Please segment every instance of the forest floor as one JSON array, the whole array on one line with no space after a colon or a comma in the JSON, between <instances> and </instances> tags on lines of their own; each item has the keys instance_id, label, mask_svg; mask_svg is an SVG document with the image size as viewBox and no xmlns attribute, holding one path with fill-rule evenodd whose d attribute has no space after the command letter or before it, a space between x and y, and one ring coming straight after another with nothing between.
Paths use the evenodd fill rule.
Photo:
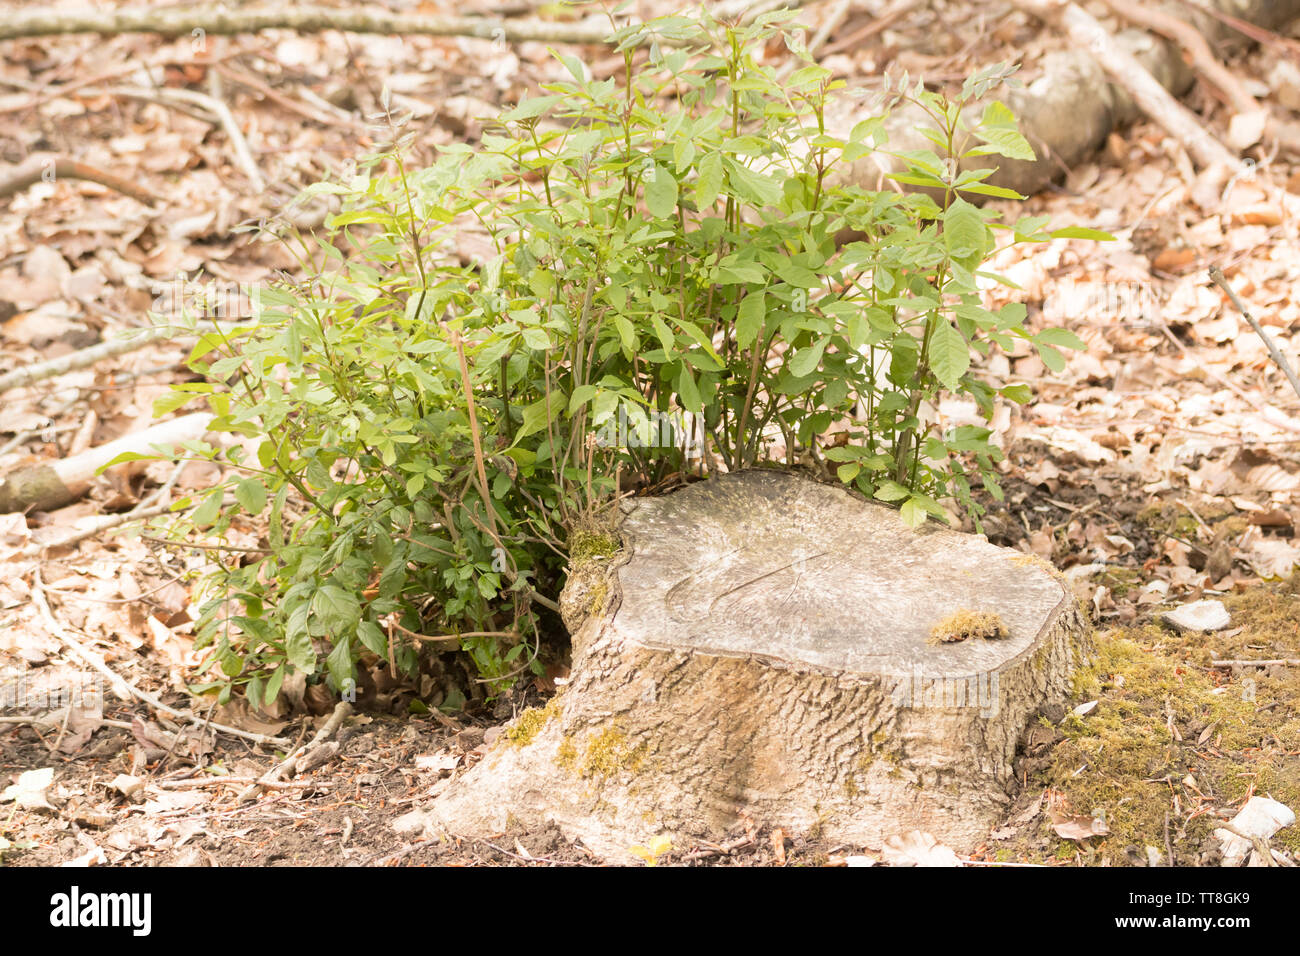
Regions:
<instances>
[{"instance_id":1,"label":"forest floor","mask_svg":"<svg viewBox=\"0 0 1300 956\"><path fill-rule=\"evenodd\" d=\"M1144 122L1112 135L1103 151L1022 210L1111 232L1116 242L1059 241L1009 250L991 265L1021 287L992 291L990 305L1023 300L1034 323L1069 327L1089 345L1056 375L1030 353L992 356L989 374L1034 383L1033 404L1001 407L994 421L1006 493L982 523L990 540L1052 561L1096 616L1099 658L1076 679L1077 709L1042 715L1023 741L1020 799L970 861L1063 864L1215 863L1214 825L1258 793L1300 809L1300 596L1291 575L1300 555L1300 403L1254 333L1205 275L1217 263L1292 361L1300 350L1300 159L1265 145L1232 188L1231 213L1201 213L1186 152L1158 128ZM67 644L72 638L133 685L187 710L186 683L204 658L193 646L192 584L213 556L203 549L175 550L121 526L72 540L107 515L126 515L174 477L173 495L198 493L223 479L217 464L150 462L113 469L81 501L50 512L0 514L0 696L0 801L0 857L6 865L477 865L589 865L601 862L554 831L504 833L499 840L408 844L390 824L484 755L508 719L555 689L545 678L504 699L409 715L430 688L388 680L336 736L334 760L239 803L236 795L288 750L209 731L178 741L165 713L107 691ZM60 37L0 42L0 165L48 151L102 168L159 196L153 207L91 181L40 181L0 199L0 374L151 324L147 313L193 275L234 293L299 268L285 249L234 227L275 216L304 185L334 175L378 142L365 118L380 114L381 89L407 113L417 155L482 135L481 121L557 74L545 44L270 31L242 38ZM6 393L0 411L0 472L74 453L148 426L153 401L187 376L187 343L165 341ZM800 14L811 24L844 11L822 61L855 85L889 69L957 85L974 67L1005 59L1033 63L1057 41L1021 15L988 16L989 4L951 2L940 14L923 4L869 40L840 45L887 4L817 5ZM868 864L890 856L746 821L726 844L671 848L662 862L735 865ZM252 713L242 701L198 711L216 725L303 742L334 706L303 682L287 687L273 713ZM1229 65L1282 120L1300 106L1300 69L1283 54L1260 46ZM229 104L265 183L254 183L219 123L148 94L151 88L200 90ZM1161 612L1204 598L1222 599L1233 620L1226 631L1188 635L1160 625ZM1197 86L1186 101L1215 130L1226 125L1225 109ZM975 410L956 401L939 409L949 423L972 422ZM1300 845L1295 825L1280 832L1273 846L1293 856ZM620 66L596 47L585 52L597 75ZM906 840L891 857L923 859L932 848ZM1291 661L1259 668L1219 664L1243 658ZM245 529L226 543L256 548L258 529ZM666 12L668 3L643 0L640 15ZM454 13L489 11L487 3L458 5Z\"/></svg>"}]
</instances>

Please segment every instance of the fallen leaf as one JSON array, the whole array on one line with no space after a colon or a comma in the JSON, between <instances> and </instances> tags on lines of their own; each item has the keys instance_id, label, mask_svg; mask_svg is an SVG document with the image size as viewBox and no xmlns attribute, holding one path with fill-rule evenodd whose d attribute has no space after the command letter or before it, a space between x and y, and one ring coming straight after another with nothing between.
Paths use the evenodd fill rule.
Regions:
<instances>
[{"instance_id":1,"label":"fallen leaf","mask_svg":"<svg viewBox=\"0 0 1300 956\"><path fill-rule=\"evenodd\" d=\"M20 774L15 784L8 787L0 794L0 802L15 801L19 809L32 809L55 810L48 800L47 792L53 781L54 768L41 768L24 772Z\"/></svg>"},{"instance_id":2,"label":"fallen leaf","mask_svg":"<svg viewBox=\"0 0 1300 956\"><path fill-rule=\"evenodd\" d=\"M882 862L896 866L944 867L961 866L961 861L952 849L938 842L932 834L922 831L914 830L904 835L893 835L885 839L882 854Z\"/></svg>"},{"instance_id":3,"label":"fallen leaf","mask_svg":"<svg viewBox=\"0 0 1300 956\"><path fill-rule=\"evenodd\" d=\"M1053 828L1057 835L1065 839L1076 841L1082 841L1095 836L1104 836L1110 832L1106 824L1100 818L1084 815L1074 815L1052 812L1051 817Z\"/></svg>"}]
</instances>

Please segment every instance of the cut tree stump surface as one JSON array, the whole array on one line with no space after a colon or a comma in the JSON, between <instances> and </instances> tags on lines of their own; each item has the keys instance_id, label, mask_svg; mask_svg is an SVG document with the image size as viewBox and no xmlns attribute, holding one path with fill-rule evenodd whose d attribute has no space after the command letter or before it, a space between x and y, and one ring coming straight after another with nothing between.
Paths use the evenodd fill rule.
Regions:
<instances>
[{"instance_id":1,"label":"cut tree stump surface","mask_svg":"<svg viewBox=\"0 0 1300 956\"><path fill-rule=\"evenodd\" d=\"M903 676L919 669L930 677L951 678L992 672L1028 649L1071 598L1061 583L1027 556L930 523L915 531L905 526L896 510L868 503L841 488L776 472L754 471L723 480L700 482L667 497L635 500L621 528L632 558L617 571L623 600L612 626L642 645L732 656L752 655L829 671ZM946 615L962 609L995 611L1007 626L1008 638L937 645L926 643L933 626Z\"/></svg>"},{"instance_id":2,"label":"cut tree stump surface","mask_svg":"<svg viewBox=\"0 0 1300 956\"><path fill-rule=\"evenodd\" d=\"M431 806L398 820L401 832L473 836L550 823L602 855L626 858L627 848L667 834L678 848L700 839L718 842L743 818L846 843L879 848L889 836L923 829L960 852L984 842L1005 813L1018 783L1012 766L1018 739L1037 711L1068 699L1070 675L1088 649L1090 633L1069 591L1048 566L1031 557L934 524L909 530L897 512L844 489L785 472L759 469L690 485L667 496L625 502L619 555L572 569L561 603L574 637L569 684L545 709L524 712L478 764L451 782ZM933 644L932 629L957 612L972 612L995 637Z\"/></svg>"}]
</instances>

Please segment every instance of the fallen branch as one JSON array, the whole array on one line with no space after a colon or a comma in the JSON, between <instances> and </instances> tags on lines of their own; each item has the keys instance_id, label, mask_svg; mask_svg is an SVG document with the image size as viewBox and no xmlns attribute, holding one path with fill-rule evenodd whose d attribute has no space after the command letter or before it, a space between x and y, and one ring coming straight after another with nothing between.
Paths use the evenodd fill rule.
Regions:
<instances>
[{"instance_id":1,"label":"fallen branch","mask_svg":"<svg viewBox=\"0 0 1300 956\"><path fill-rule=\"evenodd\" d=\"M26 386L76 370L88 367L106 359L141 349L157 341L171 338L175 333L170 329L162 327L134 330L124 335L57 358L18 368L10 372L0 375L0 394L9 389Z\"/></svg>"},{"instance_id":2,"label":"fallen branch","mask_svg":"<svg viewBox=\"0 0 1300 956\"><path fill-rule=\"evenodd\" d=\"M606 43L611 30L608 24L552 23L535 20L511 20L395 13L372 9L338 9L308 5L282 6L275 8L188 7L112 10L33 10L10 12L0 21L0 39L87 33L112 36L128 33L146 33L172 37L187 36L196 31L210 36L245 34L270 29L286 29L307 33L335 30L363 34L462 36L511 42L533 41L590 44Z\"/></svg>"},{"instance_id":3,"label":"fallen branch","mask_svg":"<svg viewBox=\"0 0 1300 956\"><path fill-rule=\"evenodd\" d=\"M104 531L138 520L143 520L170 511L169 495L187 462L181 461L174 469L163 485L128 512L100 517L81 528L50 541L34 542L19 552L22 557L38 557L45 551L52 548L68 547Z\"/></svg>"},{"instance_id":4,"label":"fallen branch","mask_svg":"<svg viewBox=\"0 0 1300 956\"><path fill-rule=\"evenodd\" d=\"M194 413L155 425L140 432L111 441L75 456L45 464L21 469L0 478L0 513L35 510L48 511L74 501L87 491L99 470L121 455L126 453L147 454L159 447L169 448L188 440L200 439L214 416L209 413Z\"/></svg>"},{"instance_id":5,"label":"fallen branch","mask_svg":"<svg viewBox=\"0 0 1300 956\"><path fill-rule=\"evenodd\" d=\"M283 761L261 776L238 795L236 803L246 803L254 798L258 790L295 773L299 765L309 753L341 727L343 722L352 712L351 704L341 701L335 708L330 717L309 742L297 748Z\"/></svg>"},{"instance_id":6,"label":"fallen branch","mask_svg":"<svg viewBox=\"0 0 1300 956\"><path fill-rule=\"evenodd\" d=\"M182 790L218 786L226 786L256 784L265 788L278 790L301 789L317 785L309 781L265 781L259 782L256 778L232 776L170 781L157 781L150 784L153 788L165 790Z\"/></svg>"},{"instance_id":7,"label":"fallen branch","mask_svg":"<svg viewBox=\"0 0 1300 956\"><path fill-rule=\"evenodd\" d=\"M39 730L48 731L58 729L59 725L47 719L48 714L39 716L0 716L0 725L19 725L28 724ZM132 726L131 722L96 717L95 722L97 726L105 726L120 729L130 730Z\"/></svg>"},{"instance_id":8,"label":"fallen branch","mask_svg":"<svg viewBox=\"0 0 1300 956\"><path fill-rule=\"evenodd\" d=\"M433 840L421 840L407 845L393 853L382 853L366 861L361 865L381 867L387 866L437 842Z\"/></svg>"},{"instance_id":9,"label":"fallen branch","mask_svg":"<svg viewBox=\"0 0 1300 956\"><path fill-rule=\"evenodd\" d=\"M1226 659L1222 660L1215 660L1210 663L1211 669L1235 667L1253 667L1286 666L1291 667L1300 666L1300 659Z\"/></svg>"},{"instance_id":10,"label":"fallen branch","mask_svg":"<svg viewBox=\"0 0 1300 956\"><path fill-rule=\"evenodd\" d=\"M34 542L26 547L19 553L21 557L28 558L37 557L47 550L72 546L84 540L125 524L157 516L170 510L170 502L160 501L161 495L152 495L130 511L101 517L74 531L49 541ZM173 479L163 490L169 490Z\"/></svg>"},{"instance_id":11,"label":"fallen branch","mask_svg":"<svg viewBox=\"0 0 1300 956\"><path fill-rule=\"evenodd\" d=\"M1276 52L1294 57L1300 56L1300 41L1287 37L1248 21L1238 18L1199 0L1178 0L1181 4L1216 20L1227 27L1260 44Z\"/></svg>"},{"instance_id":12,"label":"fallen branch","mask_svg":"<svg viewBox=\"0 0 1300 956\"><path fill-rule=\"evenodd\" d=\"M753 845L753 839L748 836L743 836L722 844L710 846L687 853L679 858L679 862L685 863L715 857L729 855L737 850L747 848Z\"/></svg>"},{"instance_id":13,"label":"fallen branch","mask_svg":"<svg viewBox=\"0 0 1300 956\"><path fill-rule=\"evenodd\" d=\"M1113 13L1136 25L1160 34L1178 44L1186 53L1194 70L1224 94L1232 108L1239 114L1256 112L1261 108L1256 100L1214 54L1204 37L1195 26L1155 8L1121 0L1103 0Z\"/></svg>"},{"instance_id":14,"label":"fallen branch","mask_svg":"<svg viewBox=\"0 0 1300 956\"><path fill-rule=\"evenodd\" d=\"M838 38L821 49L820 54L823 57L855 48L867 40L891 26L910 12L924 4L924 0L902 0L894 6L862 27L845 36Z\"/></svg>"},{"instance_id":15,"label":"fallen branch","mask_svg":"<svg viewBox=\"0 0 1300 956\"><path fill-rule=\"evenodd\" d=\"M1229 123L1227 138L1234 149L1245 149L1259 142L1266 130L1283 145L1294 151L1300 151L1300 144L1286 126L1273 122L1268 113L1229 69L1216 56L1204 36L1194 25L1159 10L1117 0L1104 0L1112 11L1134 23L1165 36L1183 49L1193 69L1201 78L1222 93L1234 113Z\"/></svg>"},{"instance_id":16,"label":"fallen branch","mask_svg":"<svg viewBox=\"0 0 1300 956\"><path fill-rule=\"evenodd\" d=\"M1175 100L1134 56L1118 45L1108 31L1091 15L1069 0L1013 0L1015 5L1040 19L1059 25L1076 45L1088 50L1112 81L1126 90L1144 113L1182 143L1201 166L1207 168L1220 167L1225 169L1238 165L1238 158L1205 129L1193 113Z\"/></svg>"},{"instance_id":17,"label":"fallen branch","mask_svg":"<svg viewBox=\"0 0 1300 956\"><path fill-rule=\"evenodd\" d=\"M107 187L147 205L156 205L162 202L161 198L131 182L84 163L66 157L37 154L28 158L0 178L0 199L7 198L39 181L53 182L62 179L90 181Z\"/></svg>"},{"instance_id":18,"label":"fallen branch","mask_svg":"<svg viewBox=\"0 0 1300 956\"><path fill-rule=\"evenodd\" d=\"M1272 359L1284 373L1295 392L1300 396L1300 381L1286 356L1280 351L1275 343L1245 306L1227 281L1221 269L1217 266L1210 266L1209 276L1227 295L1256 333L1263 341Z\"/></svg>"},{"instance_id":19,"label":"fallen branch","mask_svg":"<svg viewBox=\"0 0 1300 956\"><path fill-rule=\"evenodd\" d=\"M207 330L207 326L188 328L159 326L147 329L133 329L117 337L57 358L22 367L0 375L0 394L12 388L23 387L96 364L102 360L140 350L155 342L169 340L186 341ZM227 334L250 327L246 322L214 323L213 327Z\"/></svg>"}]
</instances>

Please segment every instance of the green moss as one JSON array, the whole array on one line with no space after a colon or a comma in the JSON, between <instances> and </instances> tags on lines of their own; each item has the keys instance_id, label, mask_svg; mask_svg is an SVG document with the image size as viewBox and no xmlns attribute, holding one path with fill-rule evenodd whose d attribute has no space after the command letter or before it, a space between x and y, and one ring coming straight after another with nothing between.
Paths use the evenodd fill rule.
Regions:
<instances>
[{"instance_id":1,"label":"green moss","mask_svg":"<svg viewBox=\"0 0 1300 956\"><path fill-rule=\"evenodd\" d=\"M1135 588L1140 588L1143 576L1140 569L1123 567L1110 567L1096 576L1096 582L1108 588L1115 597L1122 598Z\"/></svg>"},{"instance_id":2,"label":"green moss","mask_svg":"<svg viewBox=\"0 0 1300 956\"><path fill-rule=\"evenodd\" d=\"M506 730L505 737L511 745L517 748L526 746L531 743L547 724L562 713L558 695L550 700L544 708L530 708L521 713Z\"/></svg>"},{"instance_id":3,"label":"green moss","mask_svg":"<svg viewBox=\"0 0 1300 956\"><path fill-rule=\"evenodd\" d=\"M593 584L589 595L588 606L588 610L590 614L598 614L603 610L609 589L607 580L602 579Z\"/></svg>"},{"instance_id":4,"label":"green moss","mask_svg":"<svg viewBox=\"0 0 1300 956\"><path fill-rule=\"evenodd\" d=\"M621 545L617 535L610 531L579 528L571 533L568 543L569 561L574 566L582 565L594 559L608 559L618 552Z\"/></svg>"},{"instance_id":5,"label":"green moss","mask_svg":"<svg viewBox=\"0 0 1300 956\"><path fill-rule=\"evenodd\" d=\"M648 748L645 743L630 747L626 735L614 727L609 727L591 737L577 767L578 773L583 777L608 777L622 770L636 772L642 768Z\"/></svg>"},{"instance_id":6,"label":"green moss","mask_svg":"<svg viewBox=\"0 0 1300 956\"><path fill-rule=\"evenodd\" d=\"M572 771L576 770L578 759L578 751L571 738L567 736L562 739L558 748L555 760L558 766L567 771Z\"/></svg>"},{"instance_id":7,"label":"green moss","mask_svg":"<svg viewBox=\"0 0 1300 956\"><path fill-rule=\"evenodd\" d=\"M1113 864L1124 864L1126 846L1164 845L1166 817L1179 863L1187 863L1213 841L1214 815L1192 811L1211 807L1233 809L1251 793L1270 796L1292 807L1300 806L1300 757L1289 755L1300 735L1300 676L1294 668L1234 675L1207 666L1211 657L1279 656L1284 643L1295 649L1300 628L1300 598L1287 586L1229 601L1235 621L1246 629L1240 634L1172 634L1156 625L1113 632L1098 638L1093 661L1076 670L1072 678L1076 702L1097 701L1097 706L1084 716L1068 715L1059 728L1065 738L1055 747L1037 782L1060 793L1072 813L1103 813L1111 834L1084 849ZM1292 827L1278 833L1274 845L1300 846L1300 828ZM1079 848L1071 841L1061 841L1058 858L1072 858Z\"/></svg>"}]
</instances>

